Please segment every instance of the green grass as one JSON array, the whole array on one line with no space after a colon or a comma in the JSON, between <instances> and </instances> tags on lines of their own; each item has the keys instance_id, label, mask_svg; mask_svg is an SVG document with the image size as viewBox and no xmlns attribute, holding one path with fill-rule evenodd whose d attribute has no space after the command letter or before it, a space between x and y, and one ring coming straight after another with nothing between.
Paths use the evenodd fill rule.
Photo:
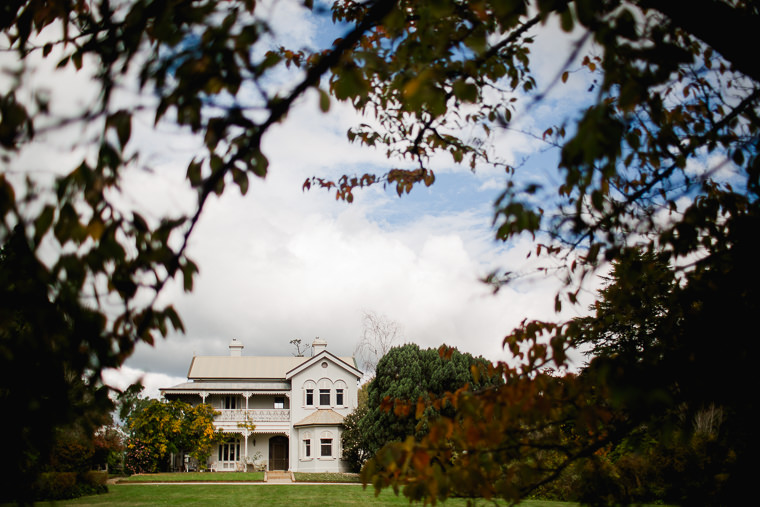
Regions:
<instances>
[{"instance_id":1,"label":"green grass","mask_svg":"<svg viewBox=\"0 0 760 507\"><path fill-rule=\"evenodd\" d=\"M294 474L296 482L319 482L342 483L359 483L360 479L358 474L342 473L302 473L296 472Z\"/></svg>"},{"instance_id":2,"label":"green grass","mask_svg":"<svg viewBox=\"0 0 760 507\"><path fill-rule=\"evenodd\" d=\"M229 485L199 484L195 485L149 484L121 484L109 487L109 493L81 498L74 500L58 502L54 505L125 506L164 506L211 505L222 507L226 506L261 505L268 507L290 507L294 505L301 507L320 507L327 506L346 507L373 506L382 507L409 506L408 500L402 496L395 496L391 490L384 490L380 496L376 498L372 490L352 485L267 485L263 484ZM572 503L533 501L526 501L521 504L527 507L572 507L578 505ZM464 499L452 499L440 504L446 507L463 507L468 504ZM495 504L481 500L476 505L483 506Z\"/></svg>"},{"instance_id":3,"label":"green grass","mask_svg":"<svg viewBox=\"0 0 760 507\"><path fill-rule=\"evenodd\" d=\"M120 483L172 482L248 482L257 481L259 482L264 480L264 472L221 472L217 473L199 472L190 472L188 473L167 473L145 474L135 475L119 479Z\"/></svg>"}]
</instances>

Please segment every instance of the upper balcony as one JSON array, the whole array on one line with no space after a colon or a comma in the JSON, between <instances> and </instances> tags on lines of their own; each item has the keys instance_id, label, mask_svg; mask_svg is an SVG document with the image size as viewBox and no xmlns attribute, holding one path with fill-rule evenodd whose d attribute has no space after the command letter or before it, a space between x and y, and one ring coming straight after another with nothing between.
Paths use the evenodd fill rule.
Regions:
<instances>
[{"instance_id":1,"label":"upper balcony","mask_svg":"<svg viewBox=\"0 0 760 507\"><path fill-rule=\"evenodd\" d=\"M290 409L222 409L220 415L216 416L215 421L220 422L242 423L249 422L254 424L265 423L290 422Z\"/></svg>"}]
</instances>

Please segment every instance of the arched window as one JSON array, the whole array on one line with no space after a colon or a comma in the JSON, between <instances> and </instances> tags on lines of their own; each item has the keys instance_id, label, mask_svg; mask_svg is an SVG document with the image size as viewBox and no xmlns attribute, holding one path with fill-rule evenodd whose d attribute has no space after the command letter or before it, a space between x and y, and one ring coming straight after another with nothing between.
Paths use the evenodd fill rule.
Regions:
<instances>
[{"instance_id":1,"label":"arched window","mask_svg":"<svg viewBox=\"0 0 760 507\"><path fill-rule=\"evenodd\" d=\"M331 397L330 395L333 383L330 379L324 378L318 382L319 396L319 407L329 407L331 404Z\"/></svg>"},{"instance_id":2,"label":"arched window","mask_svg":"<svg viewBox=\"0 0 760 507\"><path fill-rule=\"evenodd\" d=\"M343 407L347 406L347 389L346 384L343 380L339 380L334 383L335 391L335 407Z\"/></svg>"},{"instance_id":3,"label":"arched window","mask_svg":"<svg viewBox=\"0 0 760 507\"><path fill-rule=\"evenodd\" d=\"M304 382L303 386L304 394L304 406L309 407L314 406L315 402L315 392L316 384L313 380L309 380Z\"/></svg>"},{"instance_id":4,"label":"arched window","mask_svg":"<svg viewBox=\"0 0 760 507\"><path fill-rule=\"evenodd\" d=\"M328 431L323 431L320 435L320 447L319 454L320 458L324 458L333 457L333 436L332 432Z\"/></svg>"},{"instance_id":5,"label":"arched window","mask_svg":"<svg viewBox=\"0 0 760 507\"><path fill-rule=\"evenodd\" d=\"M312 448L312 436L310 432L306 432L302 434L302 457L308 459L313 459Z\"/></svg>"}]
</instances>

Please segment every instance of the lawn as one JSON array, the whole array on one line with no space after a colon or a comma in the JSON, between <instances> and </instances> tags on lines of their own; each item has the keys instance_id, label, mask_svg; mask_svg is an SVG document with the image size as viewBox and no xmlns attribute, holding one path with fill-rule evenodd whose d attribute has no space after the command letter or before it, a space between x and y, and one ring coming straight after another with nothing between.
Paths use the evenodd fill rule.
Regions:
<instances>
[{"instance_id":1,"label":"lawn","mask_svg":"<svg viewBox=\"0 0 760 507\"><path fill-rule=\"evenodd\" d=\"M270 507L290 507L294 505L301 507L322 507L327 505L339 507L372 505L378 507L409 506L408 500L402 496L395 496L392 491L386 490L376 499L372 491L353 484L329 485L277 485L255 484L240 485L202 484L185 485L159 484L122 484L109 487L109 494L91 496L68 501L59 501L54 505L123 506L173 506L202 505L226 506L263 505ZM578 504L558 502L526 501L520 505L528 507L572 507ZM463 507L468 503L464 499L452 499L440 505L447 507ZM489 502L480 501L476 505L495 505Z\"/></svg>"},{"instance_id":2,"label":"lawn","mask_svg":"<svg viewBox=\"0 0 760 507\"><path fill-rule=\"evenodd\" d=\"M234 472L214 473L190 472L188 473L166 473L144 474L135 475L119 479L119 482L126 483L167 482L260 482L264 480L264 472Z\"/></svg>"},{"instance_id":3,"label":"lawn","mask_svg":"<svg viewBox=\"0 0 760 507\"><path fill-rule=\"evenodd\" d=\"M296 482L316 482L339 483L360 483L359 474L341 473L308 473L294 472Z\"/></svg>"}]
</instances>

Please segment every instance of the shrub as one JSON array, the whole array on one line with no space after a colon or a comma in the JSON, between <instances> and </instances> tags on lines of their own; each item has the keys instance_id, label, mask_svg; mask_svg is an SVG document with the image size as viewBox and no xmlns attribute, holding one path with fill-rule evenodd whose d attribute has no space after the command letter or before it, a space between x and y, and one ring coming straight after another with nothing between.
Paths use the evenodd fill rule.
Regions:
<instances>
[{"instance_id":1,"label":"shrub","mask_svg":"<svg viewBox=\"0 0 760 507\"><path fill-rule=\"evenodd\" d=\"M77 498L81 496L105 493L108 491L106 486L107 476L105 472L88 471L79 474L72 472L52 472L42 473L35 484L35 500L60 500Z\"/></svg>"},{"instance_id":2,"label":"shrub","mask_svg":"<svg viewBox=\"0 0 760 507\"><path fill-rule=\"evenodd\" d=\"M125 466L127 473L131 474L146 473L152 473L157 471L157 463L154 455L144 443L138 439L133 439L127 446L127 450L125 460Z\"/></svg>"}]
</instances>

